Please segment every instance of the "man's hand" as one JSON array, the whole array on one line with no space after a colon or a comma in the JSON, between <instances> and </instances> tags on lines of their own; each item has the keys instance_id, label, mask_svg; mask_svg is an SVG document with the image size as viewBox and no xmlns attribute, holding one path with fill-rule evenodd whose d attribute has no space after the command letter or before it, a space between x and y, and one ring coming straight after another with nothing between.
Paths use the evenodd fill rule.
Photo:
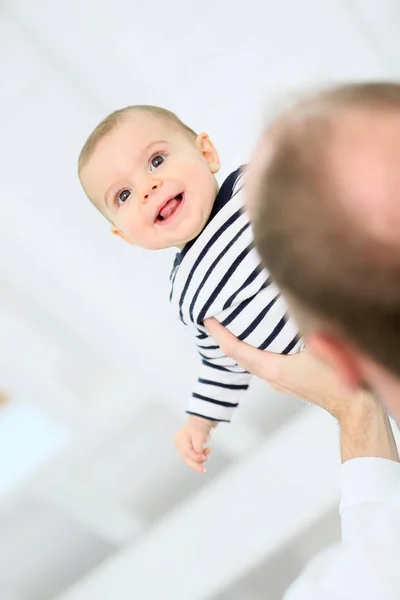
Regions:
<instances>
[{"instance_id":1,"label":"man's hand","mask_svg":"<svg viewBox=\"0 0 400 600\"><path fill-rule=\"evenodd\" d=\"M187 424L176 433L175 440L175 445L181 457L191 469L203 474L205 471L203 464L207 459L211 452L211 448L205 448L212 432L219 423L203 418L190 415Z\"/></svg>"},{"instance_id":2,"label":"man's hand","mask_svg":"<svg viewBox=\"0 0 400 600\"><path fill-rule=\"evenodd\" d=\"M384 407L369 393L363 390L351 392L342 385L333 370L319 360L307 348L298 355L284 356L257 349L239 340L218 322L214 319L207 319L205 323L206 328L214 340L218 343L225 354L233 358L244 369L266 381L275 389L281 392L296 395L326 410L339 421L341 433L342 462L359 457L378 457L398 461L398 454L392 430Z\"/></svg>"},{"instance_id":3,"label":"man's hand","mask_svg":"<svg viewBox=\"0 0 400 600\"><path fill-rule=\"evenodd\" d=\"M254 375L268 382L275 390L284 393L298 396L313 404L318 405L337 417L341 409L347 407L349 398L355 397L345 389L341 384L333 370L316 358L307 348L299 354L287 356L257 349L239 340L216 320L212 318L205 321L205 326L212 337L220 346L223 352L235 360L243 368Z\"/></svg>"}]
</instances>

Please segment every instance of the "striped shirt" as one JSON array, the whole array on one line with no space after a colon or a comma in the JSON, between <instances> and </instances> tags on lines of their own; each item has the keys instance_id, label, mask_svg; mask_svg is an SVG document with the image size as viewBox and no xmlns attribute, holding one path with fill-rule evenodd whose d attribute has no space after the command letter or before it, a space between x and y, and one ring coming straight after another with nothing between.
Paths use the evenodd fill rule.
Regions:
<instances>
[{"instance_id":1,"label":"striped shirt","mask_svg":"<svg viewBox=\"0 0 400 600\"><path fill-rule=\"evenodd\" d=\"M200 371L187 409L187 413L218 421L230 421L242 397L249 385L251 376L232 359L226 356L207 332L203 324L205 318L214 317L225 326L237 337L258 348L278 353L286 354L298 352L300 343L296 326L287 316L287 307L279 291L272 281L267 271L260 266L260 258L254 246L251 226L247 215L243 208L243 170L239 169L228 177L221 187L208 222L201 234L194 240L188 243L176 257L171 276L171 288L170 299L181 320L190 330L194 337L201 360Z\"/></svg>"}]
</instances>

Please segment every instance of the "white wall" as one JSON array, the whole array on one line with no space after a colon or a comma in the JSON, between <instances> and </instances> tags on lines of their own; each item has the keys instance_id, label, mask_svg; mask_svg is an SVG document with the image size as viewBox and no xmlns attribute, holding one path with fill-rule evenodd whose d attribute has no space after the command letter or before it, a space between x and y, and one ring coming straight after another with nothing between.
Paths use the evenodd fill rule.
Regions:
<instances>
[{"instance_id":1,"label":"white wall","mask_svg":"<svg viewBox=\"0 0 400 600\"><path fill-rule=\"evenodd\" d=\"M247 159L264 119L282 106L289 92L337 81L371 78L398 78L400 9L396 0L303 0L229 2L182 0L145 2L77 0L8 0L0 5L0 256L0 384L48 424L46 443L55 435L53 447L37 462L33 462L36 427L30 442L18 427L4 451L13 479L3 483L0 507L0 583L8 586L3 599L42 600L57 597L69 600L138 597L154 600L162 597L215 599L237 586L254 599L275 596L286 575L261 581L254 567L263 564L268 574L283 551L291 561L286 583L308 556L304 549L313 524L332 512L337 499L337 460L334 428L321 414L305 411L297 400L282 398L257 382L232 426L219 430L206 478L187 472L174 453L172 435L183 419L185 404L198 363L192 345L171 314L167 299L168 271L173 253L148 253L117 243L78 187L75 158L88 132L108 111L132 103L162 104L175 111L195 129L210 131L223 159L222 177ZM29 568L20 558L29 546L50 549ZM16 443L25 470L17 485ZM328 525L322 526L320 544L332 538ZM70 533L61 540L56 531Z\"/></svg>"}]
</instances>

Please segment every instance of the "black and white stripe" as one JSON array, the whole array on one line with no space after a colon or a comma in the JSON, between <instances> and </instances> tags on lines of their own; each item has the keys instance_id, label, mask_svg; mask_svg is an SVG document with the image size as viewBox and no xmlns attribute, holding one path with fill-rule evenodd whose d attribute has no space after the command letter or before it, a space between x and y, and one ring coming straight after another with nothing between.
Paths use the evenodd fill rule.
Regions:
<instances>
[{"instance_id":1,"label":"black and white stripe","mask_svg":"<svg viewBox=\"0 0 400 600\"><path fill-rule=\"evenodd\" d=\"M286 315L287 310L284 300L266 271L260 265L260 258L253 244L251 225L243 209L242 172L241 168L228 177L218 194L210 220L198 238L189 244L177 256L171 276L171 291L170 298L182 321L192 331L201 359L200 373L186 412L220 421L230 421L250 381L250 375L224 354L216 343L207 333L203 325L204 319L212 316L222 323L239 338L254 346L274 352L287 354L297 352L300 344L295 324Z\"/></svg>"}]
</instances>

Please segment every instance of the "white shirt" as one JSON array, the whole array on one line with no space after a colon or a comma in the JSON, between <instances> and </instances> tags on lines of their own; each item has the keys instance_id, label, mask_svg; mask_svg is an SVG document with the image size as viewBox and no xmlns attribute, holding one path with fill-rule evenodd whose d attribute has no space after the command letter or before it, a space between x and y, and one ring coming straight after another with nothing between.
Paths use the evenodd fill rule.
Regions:
<instances>
[{"instance_id":1,"label":"white shirt","mask_svg":"<svg viewBox=\"0 0 400 600\"><path fill-rule=\"evenodd\" d=\"M201 368L186 412L218 421L230 421L243 395L248 388L251 376L232 359L223 354L216 342L209 336L203 324L204 319L214 317L239 338L256 347L273 352L285 354L298 352L300 345L297 328L293 320L287 317L287 309L285 301L266 270L261 267L260 257L253 243L253 236L249 219L243 208L243 172L239 168L226 179L218 194L209 220L205 228L195 240L187 244L177 256L171 276L171 302L181 320L190 330L201 358Z\"/></svg>"},{"instance_id":2,"label":"white shirt","mask_svg":"<svg viewBox=\"0 0 400 600\"><path fill-rule=\"evenodd\" d=\"M400 463L378 458L357 458L342 464L342 494L341 501L342 543L327 549L313 560L284 595L284 600L400 600Z\"/></svg>"}]
</instances>

